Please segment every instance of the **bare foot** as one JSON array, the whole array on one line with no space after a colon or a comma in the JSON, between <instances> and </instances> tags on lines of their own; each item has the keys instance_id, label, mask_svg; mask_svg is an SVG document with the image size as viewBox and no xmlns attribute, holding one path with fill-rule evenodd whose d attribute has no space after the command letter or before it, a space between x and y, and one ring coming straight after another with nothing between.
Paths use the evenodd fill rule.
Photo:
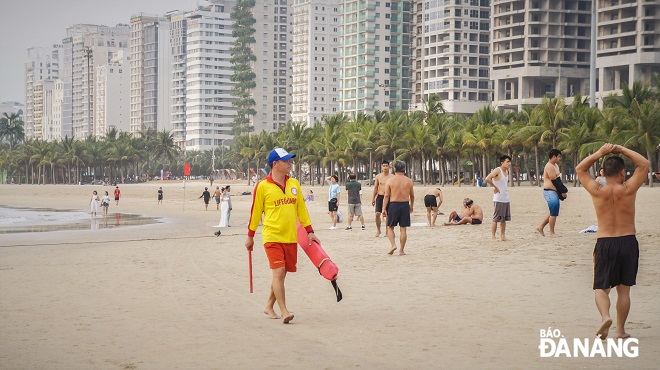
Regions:
<instances>
[{"instance_id":1,"label":"bare foot","mask_svg":"<svg viewBox=\"0 0 660 370\"><path fill-rule=\"evenodd\" d=\"M549 236L550 237L554 238L555 236L556 238L556 234L552 233L550 233Z\"/></svg>"},{"instance_id":2,"label":"bare foot","mask_svg":"<svg viewBox=\"0 0 660 370\"><path fill-rule=\"evenodd\" d=\"M400 251L399 256L407 255L403 252L401 252Z\"/></svg>"},{"instance_id":3,"label":"bare foot","mask_svg":"<svg viewBox=\"0 0 660 370\"><path fill-rule=\"evenodd\" d=\"M376 235L375 236L375 237L379 237L381 233L380 231L377 231Z\"/></svg>"},{"instance_id":4,"label":"bare foot","mask_svg":"<svg viewBox=\"0 0 660 370\"><path fill-rule=\"evenodd\" d=\"M262 312L267 315L272 319L280 319L281 317L277 315L273 309L271 308L272 309L267 309Z\"/></svg>"},{"instance_id":5,"label":"bare foot","mask_svg":"<svg viewBox=\"0 0 660 370\"><path fill-rule=\"evenodd\" d=\"M499 240L503 241L507 241L506 237L501 237L501 239Z\"/></svg>"},{"instance_id":6,"label":"bare foot","mask_svg":"<svg viewBox=\"0 0 660 370\"><path fill-rule=\"evenodd\" d=\"M601 324L597 332L596 337L603 340L607 338L609 331L609 329L612 324L612 319L610 318L606 318Z\"/></svg>"},{"instance_id":7,"label":"bare foot","mask_svg":"<svg viewBox=\"0 0 660 370\"><path fill-rule=\"evenodd\" d=\"M538 227L535 229L543 236L545 236L543 229L544 228Z\"/></svg>"},{"instance_id":8,"label":"bare foot","mask_svg":"<svg viewBox=\"0 0 660 370\"><path fill-rule=\"evenodd\" d=\"M394 246L389 250L388 254L391 255L392 255L397 248L398 247Z\"/></svg>"},{"instance_id":9,"label":"bare foot","mask_svg":"<svg viewBox=\"0 0 660 370\"><path fill-rule=\"evenodd\" d=\"M623 334L617 334L616 338L625 339L630 337L631 335L627 333L624 332Z\"/></svg>"},{"instance_id":10,"label":"bare foot","mask_svg":"<svg viewBox=\"0 0 660 370\"><path fill-rule=\"evenodd\" d=\"M285 317L284 316L283 322L284 324L288 324L294 317L293 313L289 313L289 315Z\"/></svg>"}]
</instances>

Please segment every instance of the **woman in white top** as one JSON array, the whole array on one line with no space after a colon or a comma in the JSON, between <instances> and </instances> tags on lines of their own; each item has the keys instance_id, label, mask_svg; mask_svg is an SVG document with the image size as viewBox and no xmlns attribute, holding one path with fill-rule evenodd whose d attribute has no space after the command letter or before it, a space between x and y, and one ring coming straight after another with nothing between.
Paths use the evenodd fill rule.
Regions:
<instances>
[{"instance_id":1,"label":"woman in white top","mask_svg":"<svg viewBox=\"0 0 660 370\"><path fill-rule=\"evenodd\" d=\"M101 205L103 209L103 213L104 217L107 217L110 199L108 191L105 191L105 195L102 198Z\"/></svg>"},{"instance_id":2,"label":"woman in white top","mask_svg":"<svg viewBox=\"0 0 660 370\"><path fill-rule=\"evenodd\" d=\"M499 222L501 226L501 232L500 237L502 241L506 241L505 233L506 225L506 221L510 221L511 217L510 210L510 200L508 190L509 171L511 164L511 158L507 155L500 156L501 166L494 169L485 179L487 183L494 187L494 192L493 200L494 204L494 215L491 229L492 233L492 239L495 240L497 228L497 223Z\"/></svg>"},{"instance_id":3,"label":"woman in white top","mask_svg":"<svg viewBox=\"0 0 660 370\"><path fill-rule=\"evenodd\" d=\"M93 218L94 217L95 217L98 212L99 204L99 198L97 192L98 191L93 191L93 194L90 201L90 212Z\"/></svg>"}]
</instances>

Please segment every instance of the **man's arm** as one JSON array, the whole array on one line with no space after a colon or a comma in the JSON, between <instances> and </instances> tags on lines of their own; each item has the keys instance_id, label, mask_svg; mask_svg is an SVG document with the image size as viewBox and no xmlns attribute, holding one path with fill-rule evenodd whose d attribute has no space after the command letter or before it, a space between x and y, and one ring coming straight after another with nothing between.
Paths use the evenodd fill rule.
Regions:
<instances>
[{"instance_id":1,"label":"man's arm","mask_svg":"<svg viewBox=\"0 0 660 370\"><path fill-rule=\"evenodd\" d=\"M443 194L441 190L439 190L438 201L438 208L443 202Z\"/></svg>"},{"instance_id":2,"label":"man's arm","mask_svg":"<svg viewBox=\"0 0 660 370\"><path fill-rule=\"evenodd\" d=\"M391 189L389 183L390 182L386 182L385 187L385 192L382 207L382 215L386 217L387 217L387 205L389 204L389 200L391 193Z\"/></svg>"},{"instance_id":3,"label":"man's arm","mask_svg":"<svg viewBox=\"0 0 660 370\"><path fill-rule=\"evenodd\" d=\"M379 183L379 178L380 174L375 177L375 181L373 194L372 205L375 205L375 202L379 191L380 181Z\"/></svg>"},{"instance_id":4,"label":"man's arm","mask_svg":"<svg viewBox=\"0 0 660 370\"><path fill-rule=\"evenodd\" d=\"M496 186L494 184L492 180L498 177L500 173L499 168L500 167L496 168L486 177L485 181L494 188L494 192L497 193L499 192L499 188Z\"/></svg>"},{"instance_id":5,"label":"man's arm","mask_svg":"<svg viewBox=\"0 0 660 370\"><path fill-rule=\"evenodd\" d=\"M624 184L629 192L636 192L644 183L647 177L650 165L649 161L640 154L635 151L629 149L619 145L615 145L611 153L622 154L630 159L636 167L634 172L631 178L627 180Z\"/></svg>"},{"instance_id":6,"label":"man's arm","mask_svg":"<svg viewBox=\"0 0 660 370\"><path fill-rule=\"evenodd\" d=\"M414 212L413 211L414 199L415 201L414 188L413 182L411 179L410 194L409 196L410 200L410 213Z\"/></svg>"},{"instance_id":7,"label":"man's arm","mask_svg":"<svg viewBox=\"0 0 660 370\"><path fill-rule=\"evenodd\" d=\"M578 176L579 181L590 194L594 194L601 185L592 178L588 171L591 166L599 159L606 155L611 153L614 147L614 144L605 143L599 150L593 154L586 157L577 165L575 169Z\"/></svg>"}]
</instances>

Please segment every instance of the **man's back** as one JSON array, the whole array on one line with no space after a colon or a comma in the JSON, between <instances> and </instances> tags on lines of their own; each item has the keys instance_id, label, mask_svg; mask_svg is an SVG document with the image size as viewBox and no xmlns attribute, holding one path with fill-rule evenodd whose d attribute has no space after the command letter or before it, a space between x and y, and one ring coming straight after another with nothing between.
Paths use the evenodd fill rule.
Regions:
<instances>
[{"instance_id":1,"label":"man's back","mask_svg":"<svg viewBox=\"0 0 660 370\"><path fill-rule=\"evenodd\" d=\"M387 181L387 185L390 189L390 202L406 202L410 200L413 184L412 180L405 175L401 174L402 175L396 175Z\"/></svg>"},{"instance_id":2,"label":"man's back","mask_svg":"<svg viewBox=\"0 0 660 370\"><path fill-rule=\"evenodd\" d=\"M592 197L598 221L598 237L612 237L630 235L636 235L635 222L635 207L636 193L637 189L630 189L626 183L615 183L613 179L608 179L608 183L604 186L600 186L594 191L589 191Z\"/></svg>"},{"instance_id":3,"label":"man's back","mask_svg":"<svg viewBox=\"0 0 660 370\"><path fill-rule=\"evenodd\" d=\"M347 190L348 196L348 204L360 204L361 202L360 197L361 185L359 182L355 181L350 181L345 184Z\"/></svg>"}]
</instances>

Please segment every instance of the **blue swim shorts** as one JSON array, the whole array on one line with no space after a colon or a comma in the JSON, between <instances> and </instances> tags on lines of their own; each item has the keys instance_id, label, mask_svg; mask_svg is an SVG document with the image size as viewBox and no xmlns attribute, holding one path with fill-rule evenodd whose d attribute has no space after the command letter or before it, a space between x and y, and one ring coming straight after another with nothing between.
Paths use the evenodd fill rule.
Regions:
<instances>
[{"instance_id":1,"label":"blue swim shorts","mask_svg":"<svg viewBox=\"0 0 660 370\"><path fill-rule=\"evenodd\" d=\"M546 201L547 201L549 210L550 212L550 216L555 216L555 217L559 215L560 203L559 197L557 192L553 190L544 190L543 194Z\"/></svg>"}]
</instances>

